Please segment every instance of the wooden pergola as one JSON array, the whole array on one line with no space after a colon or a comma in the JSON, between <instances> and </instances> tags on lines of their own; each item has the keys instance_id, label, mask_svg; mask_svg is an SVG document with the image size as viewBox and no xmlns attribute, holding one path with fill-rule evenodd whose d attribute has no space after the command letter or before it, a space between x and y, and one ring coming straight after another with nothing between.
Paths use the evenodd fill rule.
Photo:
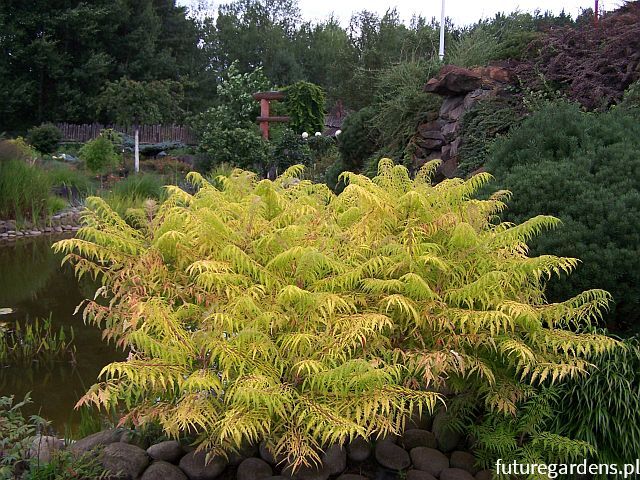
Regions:
<instances>
[{"instance_id":1,"label":"wooden pergola","mask_svg":"<svg viewBox=\"0 0 640 480\"><path fill-rule=\"evenodd\" d=\"M270 102L284 99L286 95L284 92L276 91L270 91L266 92L258 92L253 94L253 98L260 101L261 111L256 120L260 125L262 135L265 140L269 140L269 124L274 122L279 123L285 123L290 121L290 117L286 116L270 116Z\"/></svg>"}]
</instances>

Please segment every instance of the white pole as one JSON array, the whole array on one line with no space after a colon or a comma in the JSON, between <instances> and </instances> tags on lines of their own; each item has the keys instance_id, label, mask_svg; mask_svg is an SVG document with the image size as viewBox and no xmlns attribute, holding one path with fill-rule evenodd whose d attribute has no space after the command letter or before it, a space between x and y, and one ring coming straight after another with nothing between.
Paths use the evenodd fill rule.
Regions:
<instances>
[{"instance_id":1,"label":"white pole","mask_svg":"<svg viewBox=\"0 0 640 480\"><path fill-rule=\"evenodd\" d=\"M134 172L137 173L139 172L139 131L137 123L136 123L135 127L134 140Z\"/></svg>"},{"instance_id":2,"label":"white pole","mask_svg":"<svg viewBox=\"0 0 640 480\"><path fill-rule=\"evenodd\" d=\"M444 46L445 38L444 40L445 28L445 0L442 0L441 11L440 35L439 52L439 56L441 62L444 58Z\"/></svg>"}]
</instances>

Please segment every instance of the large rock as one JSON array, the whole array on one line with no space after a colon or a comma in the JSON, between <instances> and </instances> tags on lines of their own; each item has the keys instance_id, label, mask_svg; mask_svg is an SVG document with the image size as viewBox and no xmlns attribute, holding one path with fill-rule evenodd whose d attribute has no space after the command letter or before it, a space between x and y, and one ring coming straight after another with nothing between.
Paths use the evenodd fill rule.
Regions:
<instances>
[{"instance_id":1,"label":"large rock","mask_svg":"<svg viewBox=\"0 0 640 480\"><path fill-rule=\"evenodd\" d=\"M444 148L442 153L441 158L443 162L439 167L437 171L436 179L441 180L445 178L452 178L456 176L458 165L457 161L457 157L449 157L449 150L445 151Z\"/></svg>"},{"instance_id":2,"label":"large rock","mask_svg":"<svg viewBox=\"0 0 640 480\"><path fill-rule=\"evenodd\" d=\"M207 463L206 460L206 452L200 452L192 451L181 458L179 465L180 469L188 476L190 480L213 480L223 472L227 465L227 460L220 456L212 456Z\"/></svg>"},{"instance_id":3,"label":"large rock","mask_svg":"<svg viewBox=\"0 0 640 480\"><path fill-rule=\"evenodd\" d=\"M321 458L322 463L329 471L331 475L336 475L341 473L347 468L347 454L345 448L339 445L333 445L325 451Z\"/></svg>"},{"instance_id":4,"label":"large rock","mask_svg":"<svg viewBox=\"0 0 640 480\"><path fill-rule=\"evenodd\" d=\"M188 477L179 468L172 464L164 461L156 461L147 468L141 478L141 480L188 480Z\"/></svg>"},{"instance_id":5,"label":"large rock","mask_svg":"<svg viewBox=\"0 0 640 480\"><path fill-rule=\"evenodd\" d=\"M377 443L375 449L375 457L379 464L386 468L393 470L403 470L409 467L411 463L410 457L406 450L388 440L384 440Z\"/></svg>"},{"instance_id":6,"label":"large rock","mask_svg":"<svg viewBox=\"0 0 640 480\"><path fill-rule=\"evenodd\" d=\"M442 119L447 122L452 122L456 121L461 117L464 112L464 104L465 96L454 96L452 97L447 97L443 102L441 106L439 114Z\"/></svg>"},{"instance_id":7,"label":"large rock","mask_svg":"<svg viewBox=\"0 0 640 480\"><path fill-rule=\"evenodd\" d=\"M475 480L474 476L465 470L460 469L456 468L448 468L443 470L440 474L440 480Z\"/></svg>"},{"instance_id":8,"label":"large rock","mask_svg":"<svg viewBox=\"0 0 640 480\"><path fill-rule=\"evenodd\" d=\"M119 441L122 442L135 445L145 450L150 446L150 442L148 438L137 431L133 430L125 429Z\"/></svg>"},{"instance_id":9,"label":"large rock","mask_svg":"<svg viewBox=\"0 0 640 480\"><path fill-rule=\"evenodd\" d=\"M464 98L463 106L465 111L470 110L478 101L492 98L496 98L497 92L494 90L488 90L481 88L467 94Z\"/></svg>"},{"instance_id":10,"label":"large rock","mask_svg":"<svg viewBox=\"0 0 640 480\"><path fill-rule=\"evenodd\" d=\"M149 464L149 457L146 451L135 445L121 442L115 442L106 446L101 453L100 458L103 468L107 470L120 479L133 480L139 477Z\"/></svg>"},{"instance_id":11,"label":"large rock","mask_svg":"<svg viewBox=\"0 0 640 480\"><path fill-rule=\"evenodd\" d=\"M272 465L279 465L285 460L285 456L279 456L277 459L268 447L265 441L262 441L259 446L259 453L261 458L267 462Z\"/></svg>"},{"instance_id":12,"label":"large rock","mask_svg":"<svg viewBox=\"0 0 640 480\"><path fill-rule=\"evenodd\" d=\"M344 474L339 476L336 480L368 480L368 478L364 476L357 474Z\"/></svg>"},{"instance_id":13,"label":"large rock","mask_svg":"<svg viewBox=\"0 0 640 480\"><path fill-rule=\"evenodd\" d=\"M505 84L513 82L513 77L510 71L505 68L496 66L489 66L487 67L482 67L474 69L473 70L479 73L483 81L483 85L487 86L492 83L500 83Z\"/></svg>"},{"instance_id":14,"label":"large rock","mask_svg":"<svg viewBox=\"0 0 640 480\"><path fill-rule=\"evenodd\" d=\"M372 448L370 443L366 440L361 437L357 437L347 445L347 450L348 458L353 461L358 462L364 461L370 457Z\"/></svg>"},{"instance_id":15,"label":"large rock","mask_svg":"<svg viewBox=\"0 0 640 480\"><path fill-rule=\"evenodd\" d=\"M436 477L435 477L429 473L421 470L412 469L407 472L406 476L406 480L436 480Z\"/></svg>"},{"instance_id":16,"label":"large rock","mask_svg":"<svg viewBox=\"0 0 640 480\"><path fill-rule=\"evenodd\" d=\"M258 445L253 445L246 443L237 451L229 452L228 457L228 464L234 466L238 466L243 461L248 458L256 457L260 456L259 452Z\"/></svg>"},{"instance_id":17,"label":"large rock","mask_svg":"<svg viewBox=\"0 0 640 480\"><path fill-rule=\"evenodd\" d=\"M418 429L407 429L404 433L399 442L402 447L408 451L417 447L423 447L436 448L436 440L434 434L428 430Z\"/></svg>"},{"instance_id":18,"label":"large rock","mask_svg":"<svg viewBox=\"0 0 640 480\"><path fill-rule=\"evenodd\" d=\"M416 469L424 471L434 476L438 477L441 471L450 467L449 460L442 452L435 449L426 447L417 447L411 450L410 455L413 464Z\"/></svg>"},{"instance_id":19,"label":"large rock","mask_svg":"<svg viewBox=\"0 0 640 480\"><path fill-rule=\"evenodd\" d=\"M460 131L460 120L455 122L451 122L447 123L442 127L441 132L445 140L445 141L449 142L455 139L458 135Z\"/></svg>"},{"instance_id":20,"label":"large rock","mask_svg":"<svg viewBox=\"0 0 640 480\"><path fill-rule=\"evenodd\" d=\"M431 132L433 133L432 137L436 137L437 138L417 137L416 142L419 146L428 150L434 150L439 148L444 145L445 141L444 137L438 132Z\"/></svg>"},{"instance_id":21,"label":"large rock","mask_svg":"<svg viewBox=\"0 0 640 480\"><path fill-rule=\"evenodd\" d=\"M474 456L470 453L462 451L455 451L451 453L450 462L451 468L457 468L465 470L474 475L478 472L478 468L476 466L476 460Z\"/></svg>"},{"instance_id":22,"label":"large rock","mask_svg":"<svg viewBox=\"0 0 640 480\"><path fill-rule=\"evenodd\" d=\"M270 465L264 460L257 458L248 458L242 462L238 467L236 475L237 480L257 480L273 476L273 471Z\"/></svg>"},{"instance_id":23,"label":"large rock","mask_svg":"<svg viewBox=\"0 0 640 480\"><path fill-rule=\"evenodd\" d=\"M449 150L449 154L450 158L457 158L459 154L459 151L463 141L462 137L457 137L454 141L449 144L450 149Z\"/></svg>"},{"instance_id":24,"label":"large rock","mask_svg":"<svg viewBox=\"0 0 640 480\"><path fill-rule=\"evenodd\" d=\"M447 96L460 94L470 92L482 86L482 78L479 73L465 68L452 65L447 65L441 69L437 77L430 79L427 83L424 89L427 92Z\"/></svg>"},{"instance_id":25,"label":"large rock","mask_svg":"<svg viewBox=\"0 0 640 480\"><path fill-rule=\"evenodd\" d=\"M98 447L108 445L112 443L119 442L124 432L124 429L117 428L119 429L112 429L99 432L88 436L76 442L69 447L69 449L72 453L79 454L85 453Z\"/></svg>"},{"instance_id":26,"label":"large rock","mask_svg":"<svg viewBox=\"0 0 640 480\"><path fill-rule=\"evenodd\" d=\"M493 480L494 477L492 472L489 470L482 470L475 475L475 480Z\"/></svg>"},{"instance_id":27,"label":"large rock","mask_svg":"<svg viewBox=\"0 0 640 480\"><path fill-rule=\"evenodd\" d=\"M424 136L427 132L436 131L440 131L443 126L444 126L445 122L441 119L438 119L423 123L418 126L418 135Z\"/></svg>"},{"instance_id":28,"label":"large rock","mask_svg":"<svg viewBox=\"0 0 640 480\"><path fill-rule=\"evenodd\" d=\"M65 444L63 440L53 436L36 435L33 439L28 454L29 458L37 459L38 463L41 464L49 463L53 453L64 448Z\"/></svg>"},{"instance_id":29,"label":"large rock","mask_svg":"<svg viewBox=\"0 0 640 480\"><path fill-rule=\"evenodd\" d=\"M330 474L329 468L323 465L317 466L303 466L298 468L295 472L288 466L283 469L282 475L287 476L294 480L326 480L329 478Z\"/></svg>"},{"instance_id":30,"label":"large rock","mask_svg":"<svg viewBox=\"0 0 640 480\"><path fill-rule=\"evenodd\" d=\"M464 94L482 88L489 90L511 82L513 78L510 72L505 68L494 66L469 69L457 66L447 65L442 68L437 76L429 80L424 89L427 92L447 96Z\"/></svg>"},{"instance_id":31,"label":"large rock","mask_svg":"<svg viewBox=\"0 0 640 480\"><path fill-rule=\"evenodd\" d=\"M177 463L184 454L185 452L178 442L174 440L167 440L151 446L147 450L147 452L150 457L154 459L171 463Z\"/></svg>"},{"instance_id":32,"label":"large rock","mask_svg":"<svg viewBox=\"0 0 640 480\"><path fill-rule=\"evenodd\" d=\"M434 419L432 429L438 443L438 449L446 453L450 452L456 449L461 439L461 435L451 428L447 412L441 411Z\"/></svg>"}]
</instances>

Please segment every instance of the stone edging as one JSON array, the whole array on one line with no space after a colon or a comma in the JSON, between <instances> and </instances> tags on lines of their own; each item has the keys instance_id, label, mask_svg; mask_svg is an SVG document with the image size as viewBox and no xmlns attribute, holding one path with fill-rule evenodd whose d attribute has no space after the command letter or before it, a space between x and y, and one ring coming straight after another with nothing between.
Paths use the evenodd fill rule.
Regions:
<instances>
[{"instance_id":1,"label":"stone edging","mask_svg":"<svg viewBox=\"0 0 640 480\"><path fill-rule=\"evenodd\" d=\"M267 449L265 443L244 448L240 454L232 454L227 458L215 455L205 464L206 454L174 440L163 441L150 446L136 444L136 436L131 430L113 429L96 433L71 444L68 448L73 454L84 454L99 447L98 454L103 467L111 472L121 472L111 478L138 480L317 480L384 480L398 478L409 480L491 480L493 474L487 470L480 471L475 465L475 458L466 448L466 439L447 429L446 414L440 413L432 420L427 418L410 421L407 429L402 436L369 442L359 438L345 446L334 445L323 453L321 466L312 468L304 467L293 473ZM32 453L43 462L48 461L52 450L60 447L60 440L53 437L36 437Z\"/></svg>"},{"instance_id":2,"label":"stone edging","mask_svg":"<svg viewBox=\"0 0 640 480\"><path fill-rule=\"evenodd\" d=\"M45 226L39 225L33 225L28 223L20 229L18 229L15 220L0 220L0 244L11 242L24 238L29 238L44 235L55 235L77 231L80 227L80 217L83 207L78 206L69 208L48 218L44 223Z\"/></svg>"}]
</instances>

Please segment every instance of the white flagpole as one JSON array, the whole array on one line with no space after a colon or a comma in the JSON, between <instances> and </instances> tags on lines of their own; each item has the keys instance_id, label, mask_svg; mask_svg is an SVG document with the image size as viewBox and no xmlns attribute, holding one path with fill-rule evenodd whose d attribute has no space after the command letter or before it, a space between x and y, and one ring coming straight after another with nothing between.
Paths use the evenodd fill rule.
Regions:
<instances>
[{"instance_id":1,"label":"white flagpole","mask_svg":"<svg viewBox=\"0 0 640 480\"><path fill-rule=\"evenodd\" d=\"M444 49L445 17L445 0L442 0L441 11L440 35L439 52L439 56L441 62L444 58Z\"/></svg>"}]
</instances>

